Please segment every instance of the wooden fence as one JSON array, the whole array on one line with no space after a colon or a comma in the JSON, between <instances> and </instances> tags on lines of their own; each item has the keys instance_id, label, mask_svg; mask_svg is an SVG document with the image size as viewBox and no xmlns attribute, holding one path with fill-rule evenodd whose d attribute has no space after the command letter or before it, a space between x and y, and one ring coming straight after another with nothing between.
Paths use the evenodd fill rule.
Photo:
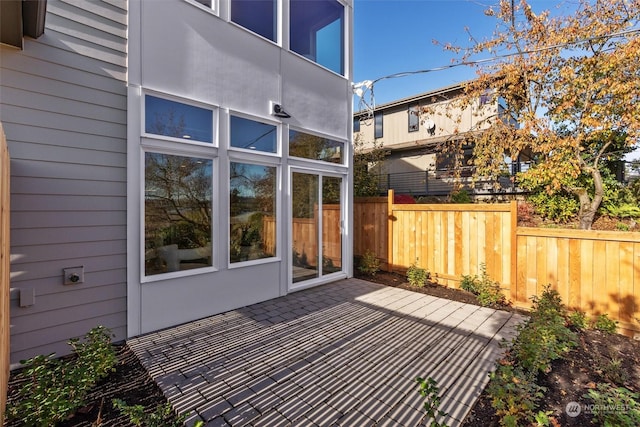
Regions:
<instances>
[{"instance_id":1,"label":"wooden fence","mask_svg":"<svg viewBox=\"0 0 640 427\"><path fill-rule=\"evenodd\" d=\"M530 308L532 295L540 295L544 286L549 284L559 292L564 302L572 309L578 309L592 316L605 313L619 322L620 331L628 335L640 334L640 233L517 227L517 203L497 204L393 204L393 191L389 191L389 198L355 199L354 253L359 256L371 249L390 271L404 272L413 263L430 271L432 279L443 285L458 287L463 275L479 275L483 265L489 277L501 284L508 299L517 307Z\"/></svg>"},{"instance_id":2,"label":"wooden fence","mask_svg":"<svg viewBox=\"0 0 640 427\"><path fill-rule=\"evenodd\" d=\"M10 285L10 250L9 231L10 205L9 207L10 196L9 179L10 181L9 158L6 140L1 122L0 122L0 422L5 412L9 374L10 346L9 340L10 334L10 317L9 313Z\"/></svg>"}]
</instances>

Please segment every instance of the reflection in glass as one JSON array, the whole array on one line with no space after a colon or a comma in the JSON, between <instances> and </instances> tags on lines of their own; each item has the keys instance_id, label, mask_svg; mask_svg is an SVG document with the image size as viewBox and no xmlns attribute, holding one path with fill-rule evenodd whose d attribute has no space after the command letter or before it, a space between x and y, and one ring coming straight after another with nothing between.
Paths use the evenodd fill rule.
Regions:
<instances>
[{"instance_id":1,"label":"reflection in glass","mask_svg":"<svg viewBox=\"0 0 640 427\"><path fill-rule=\"evenodd\" d=\"M344 74L344 7L337 0L290 0L290 46L291 50L339 74Z\"/></svg>"},{"instance_id":2,"label":"reflection in glass","mask_svg":"<svg viewBox=\"0 0 640 427\"><path fill-rule=\"evenodd\" d=\"M273 257L276 253L276 218L275 205L277 184L276 167L231 162L230 167L230 257L231 263Z\"/></svg>"},{"instance_id":3,"label":"reflection in glass","mask_svg":"<svg viewBox=\"0 0 640 427\"><path fill-rule=\"evenodd\" d=\"M323 177L322 180L322 241L322 274L324 275L340 271L342 270L342 244L341 221L341 179L334 177Z\"/></svg>"},{"instance_id":4,"label":"reflection in glass","mask_svg":"<svg viewBox=\"0 0 640 427\"><path fill-rule=\"evenodd\" d=\"M319 277L319 255L318 251L319 233L319 226L317 216L319 199L318 176L293 172L292 177L292 249L293 283Z\"/></svg>"},{"instance_id":5,"label":"reflection in glass","mask_svg":"<svg viewBox=\"0 0 640 427\"><path fill-rule=\"evenodd\" d=\"M275 153L277 149L277 130L276 126L255 121L235 116L231 116L230 121L230 131L231 147Z\"/></svg>"},{"instance_id":6,"label":"reflection in glass","mask_svg":"<svg viewBox=\"0 0 640 427\"><path fill-rule=\"evenodd\" d=\"M231 0L231 20L236 23L272 41L276 41L276 33L277 23L276 19L277 3L275 0Z\"/></svg>"},{"instance_id":7,"label":"reflection in glass","mask_svg":"<svg viewBox=\"0 0 640 427\"><path fill-rule=\"evenodd\" d=\"M145 275L150 276L164 273L212 266L212 247L211 243L212 229L212 160L156 153L145 153L145 199L144 216L145 238Z\"/></svg>"},{"instance_id":8,"label":"reflection in glass","mask_svg":"<svg viewBox=\"0 0 640 427\"><path fill-rule=\"evenodd\" d=\"M212 110L149 95L145 95L145 132L151 134L160 135L189 140L213 143L213 114Z\"/></svg>"},{"instance_id":9,"label":"reflection in glass","mask_svg":"<svg viewBox=\"0 0 640 427\"><path fill-rule=\"evenodd\" d=\"M343 151L344 144L341 142L318 136L292 130L289 131L289 155L292 156L324 161L334 163L343 164Z\"/></svg>"}]
</instances>

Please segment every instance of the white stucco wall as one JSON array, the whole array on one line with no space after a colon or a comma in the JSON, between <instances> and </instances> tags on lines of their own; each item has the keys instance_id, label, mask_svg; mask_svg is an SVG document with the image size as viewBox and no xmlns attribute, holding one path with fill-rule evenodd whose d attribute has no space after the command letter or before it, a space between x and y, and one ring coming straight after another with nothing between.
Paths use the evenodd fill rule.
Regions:
<instances>
[{"instance_id":1,"label":"white stucco wall","mask_svg":"<svg viewBox=\"0 0 640 427\"><path fill-rule=\"evenodd\" d=\"M351 16L350 0L345 3L347 66L345 76L338 75L229 21L228 1L220 0L218 15L186 0L150 1L131 0L130 5L129 63L128 198L128 332L130 336L185 322L282 295L288 292L289 274L289 251L286 219L287 213L286 190L288 186L289 167L294 163L304 168L304 161L290 162L283 144L280 170L278 216L278 259L245 267L228 267L228 248L229 186L228 179L228 119L230 113L248 114L258 119L281 123L280 142L288 135L288 126L345 142L348 155L352 121L350 76ZM214 186L219 186L213 200L215 260L217 271L168 280L141 283L140 265L142 166L140 142L142 94L146 89L203 103L217 109L217 128L219 145L214 163ZM279 102L292 117L288 119L278 119L270 114L269 101ZM343 174L346 181L349 177L350 157L344 167L328 166L330 170ZM345 262L345 271L350 272L350 262ZM349 248L345 254L345 261L351 257ZM344 201L350 200L351 195L347 193ZM281 44L287 45L286 35Z\"/></svg>"}]
</instances>

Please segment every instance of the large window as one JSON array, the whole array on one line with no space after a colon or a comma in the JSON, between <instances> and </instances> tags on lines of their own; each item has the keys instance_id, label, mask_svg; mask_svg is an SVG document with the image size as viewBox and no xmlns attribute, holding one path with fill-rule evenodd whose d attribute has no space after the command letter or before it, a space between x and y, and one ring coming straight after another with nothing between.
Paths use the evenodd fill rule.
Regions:
<instances>
[{"instance_id":1,"label":"large window","mask_svg":"<svg viewBox=\"0 0 640 427\"><path fill-rule=\"evenodd\" d=\"M382 111L378 111L374 113L374 138L382 138L383 136L383 113Z\"/></svg>"},{"instance_id":2,"label":"large window","mask_svg":"<svg viewBox=\"0 0 640 427\"><path fill-rule=\"evenodd\" d=\"M172 155L152 152L146 152L145 156L144 205L144 243L145 275L150 276L165 273L212 266L212 187L213 163L211 159Z\"/></svg>"},{"instance_id":3,"label":"large window","mask_svg":"<svg viewBox=\"0 0 640 427\"><path fill-rule=\"evenodd\" d=\"M417 106L410 106L408 109L408 132L414 132L419 130L419 107Z\"/></svg>"},{"instance_id":4,"label":"large window","mask_svg":"<svg viewBox=\"0 0 640 427\"><path fill-rule=\"evenodd\" d=\"M344 7L336 0L290 0L290 49L295 52L339 74L344 74Z\"/></svg>"},{"instance_id":5,"label":"large window","mask_svg":"<svg viewBox=\"0 0 640 427\"><path fill-rule=\"evenodd\" d=\"M277 0L231 0L231 20L236 23L256 33L269 40L276 42L277 32Z\"/></svg>"},{"instance_id":6,"label":"large window","mask_svg":"<svg viewBox=\"0 0 640 427\"><path fill-rule=\"evenodd\" d=\"M231 116L230 121L230 147L274 153L277 152L277 127L274 125L263 123L235 116Z\"/></svg>"},{"instance_id":7,"label":"large window","mask_svg":"<svg viewBox=\"0 0 640 427\"><path fill-rule=\"evenodd\" d=\"M248 163L230 162L230 226L229 247L231 263L254 260L276 256L276 210L277 168L273 166L266 166Z\"/></svg>"},{"instance_id":8,"label":"large window","mask_svg":"<svg viewBox=\"0 0 640 427\"><path fill-rule=\"evenodd\" d=\"M192 141L211 143L213 142L213 114L212 110L147 94L145 97L145 133Z\"/></svg>"},{"instance_id":9,"label":"large window","mask_svg":"<svg viewBox=\"0 0 640 427\"><path fill-rule=\"evenodd\" d=\"M293 130L289 131L289 155L291 156L342 164L343 162L344 143L326 138Z\"/></svg>"}]
</instances>

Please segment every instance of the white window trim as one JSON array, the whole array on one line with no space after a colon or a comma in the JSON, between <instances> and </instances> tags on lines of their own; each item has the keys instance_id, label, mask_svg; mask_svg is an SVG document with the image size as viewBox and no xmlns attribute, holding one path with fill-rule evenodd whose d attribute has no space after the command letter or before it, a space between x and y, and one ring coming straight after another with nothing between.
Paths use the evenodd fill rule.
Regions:
<instances>
[{"instance_id":1,"label":"white window trim","mask_svg":"<svg viewBox=\"0 0 640 427\"><path fill-rule=\"evenodd\" d=\"M212 160L212 212L211 229L212 227L211 239L212 253L211 251L212 266L195 269L163 273L147 276L145 272L145 201L144 197L145 193L145 153L155 153L173 155L177 155L187 157L195 157L195 155L177 150L162 150L152 146L147 148L140 146L140 165L139 169L140 193L140 220L139 247L140 279L141 283L148 283L177 278L214 272L219 270L217 263L218 255L219 250L215 243L219 238L219 233L216 226L217 222L216 210L214 204L218 197L219 190L215 182L218 169L218 158L211 155L201 157Z\"/></svg>"},{"instance_id":2,"label":"white window trim","mask_svg":"<svg viewBox=\"0 0 640 427\"><path fill-rule=\"evenodd\" d=\"M286 145L286 151L289 163L296 163L300 162L308 164L312 164L320 169L331 168L337 167L341 169L347 169L348 160L350 146L349 142L345 139L325 134L294 126L289 126L286 133L286 144L283 140L283 145ZM291 130L322 138L326 138L343 144L342 163L334 163L321 160L294 156L288 153L290 145L289 136Z\"/></svg>"},{"instance_id":3,"label":"white window trim","mask_svg":"<svg viewBox=\"0 0 640 427\"><path fill-rule=\"evenodd\" d=\"M183 0L190 4L200 9L213 14L216 16L219 16L219 0L211 0L211 6L209 7L195 0Z\"/></svg>"},{"instance_id":4,"label":"white window trim","mask_svg":"<svg viewBox=\"0 0 640 427\"><path fill-rule=\"evenodd\" d=\"M230 259L230 252L229 244L227 244L227 269L233 269L256 265L282 261L282 244L280 231L282 226L283 219L279 208L282 202L282 168L280 163L269 162L264 159L263 161L255 160L256 156L245 157L236 155L229 154L228 165L227 170L230 171L230 163L247 163L256 165L276 168L276 198L274 208L275 208L276 226L275 239L276 237L276 256L232 263ZM228 172L226 182L226 192L230 195L231 186L230 179L230 175ZM231 211L230 197L228 197L228 212ZM230 219L228 216L227 221L228 228L230 226Z\"/></svg>"},{"instance_id":5,"label":"white window trim","mask_svg":"<svg viewBox=\"0 0 640 427\"><path fill-rule=\"evenodd\" d=\"M169 141L176 143L210 148L215 147L219 147L219 108L213 105L184 98L165 93L147 89L143 89L141 99L141 111L140 134L142 138ZM146 132L145 128L146 120L146 95L148 95L163 99L210 110L212 114L212 142L204 142L155 134Z\"/></svg>"},{"instance_id":6,"label":"white window trim","mask_svg":"<svg viewBox=\"0 0 640 427\"><path fill-rule=\"evenodd\" d=\"M230 110L228 113L228 134L226 138L227 142L226 147L230 156L234 153L245 153L249 155L255 155L271 157L280 159L282 157L283 149L282 137L283 133L283 123L272 119L268 119ZM276 126L276 152L271 152L247 149L231 146L231 118L232 116L250 120L261 123Z\"/></svg>"}]
</instances>

